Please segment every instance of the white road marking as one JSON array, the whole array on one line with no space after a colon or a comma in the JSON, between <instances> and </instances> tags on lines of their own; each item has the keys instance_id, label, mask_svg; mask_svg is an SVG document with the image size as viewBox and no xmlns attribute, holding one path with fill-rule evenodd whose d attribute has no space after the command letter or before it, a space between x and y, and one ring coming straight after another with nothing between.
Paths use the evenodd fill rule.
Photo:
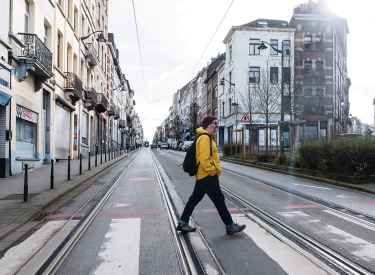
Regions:
<instances>
[{"instance_id":1,"label":"white road marking","mask_svg":"<svg viewBox=\"0 0 375 275\"><path fill-rule=\"evenodd\" d=\"M100 264L92 274L95 275L129 274L136 275L139 271L140 234L141 220L140 218L134 218L130 219L112 219L109 230L105 237L108 240L102 244L99 255L98 255L101 259Z\"/></svg>"},{"instance_id":2,"label":"white road marking","mask_svg":"<svg viewBox=\"0 0 375 275\"><path fill-rule=\"evenodd\" d=\"M318 220L314 220L304 220L303 223L307 223L312 222L316 224L315 229L317 235L321 236L325 235L330 241L339 243L340 244L350 244L346 246L348 252L366 261L373 262L375 258L375 245L335 227ZM288 216L288 212L280 212L279 214L290 218L294 217L299 218L302 216L309 217L309 215L303 213L298 211L291 215ZM369 228L370 225L360 224L362 226L374 230L374 227ZM349 221L353 222L352 220Z\"/></svg>"},{"instance_id":3,"label":"white road marking","mask_svg":"<svg viewBox=\"0 0 375 275\"><path fill-rule=\"evenodd\" d=\"M317 266L312 262L304 257L303 257L289 246L282 242L277 239L266 231L266 230L243 215L241 214L233 215L234 219L239 223L246 224L246 229L245 227L244 233L250 237L258 247L264 251L269 256L280 265L281 268L288 274L294 274L298 275L302 274L307 275L317 275L322 274L326 275L327 273L322 269Z\"/></svg>"},{"instance_id":4,"label":"white road marking","mask_svg":"<svg viewBox=\"0 0 375 275\"><path fill-rule=\"evenodd\" d=\"M16 275L26 275L35 274L39 270L46 260L50 256L69 234L74 227L79 223L79 220L69 220L63 227L37 254L24 266L22 268Z\"/></svg>"},{"instance_id":5,"label":"white road marking","mask_svg":"<svg viewBox=\"0 0 375 275\"><path fill-rule=\"evenodd\" d=\"M326 225L324 231L325 232L318 232L321 234L329 234L330 240L342 244L348 244L348 248L352 254L360 258L369 262L373 263L375 256L375 245L368 242L362 239L352 235L335 227L330 225Z\"/></svg>"},{"instance_id":6,"label":"white road marking","mask_svg":"<svg viewBox=\"0 0 375 275\"><path fill-rule=\"evenodd\" d=\"M347 216L347 215L343 213L339 213L329 210L322 210L325 212L338 217L340 218L356 224L368 229L375 231L375 225L366 221L359 219L354 218L356 217Z\"/></svg>"},{"instance_id":7,"label":"white road marking","mask_svg":"<svg viewBox=\"0 0 375 275\"><path fill-rule=\"evenodd\" d=\"M301 184L292 183L293 185L298 186L308 187L313 188L322 189L331 190L331 188L328 188L316 186L307 185Z\"/></svg>"},{"instance_id":8,"label":"white road marking","mask_svg":"<svg viewBox=\"0 0 375 275\"><path fill-rule=\"evenodd\" d=\"M290 211L288 212L277 212L279 215L290 218L293 217L306 217L310 216L300 211Z\"/></svg>"},{"instance_id":9,"label":"white road marking","mask_svg":"<svg viewBox=\"0 0 375 275\"><path fill-rule=\"evenodd\" d=\"M52 236L66 224L66 221L53 221L47 223L36 232L19 245L15 246L8 250L2 259L0 260L1 272L2 275L14 274L20 266L42 248L49 239Z\"/></svg>"}]
</instances>

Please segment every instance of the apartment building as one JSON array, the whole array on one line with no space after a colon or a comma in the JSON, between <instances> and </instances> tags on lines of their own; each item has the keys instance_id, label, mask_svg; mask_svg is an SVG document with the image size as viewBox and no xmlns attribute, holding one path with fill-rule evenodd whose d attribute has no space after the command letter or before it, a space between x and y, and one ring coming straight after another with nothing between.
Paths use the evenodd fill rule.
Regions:
<instances>
[{"instance_id":1,"label":"apartment building","mask_svg":"<svg viewBox=\"0 0 375 275\"><path fill-rule=\"evenodd\" d=\"M347 64L347 37L349 30L346 19L340 17L329 11L324 1L310 2L295 6L290 23L296 30L295 37L295 75L296 99L295 101L297 118L306 120L306 138L311 139L321 139L330 138L337 134L344 133L351 122L349 118L350 103L349 102L349 90L351 81L348 75Z\"/></svg>"},{"instance_id":2,"label":"apartment building","mask_svg":"<svg viewBox=\"0 0 375 275\"><path fill-rule=\"evenodd\" d=\"M224 88L224 94L221 98L225 136L225 142L232 142L235 137L238 143L242 137L231 130L240 128L244 126L240 120L246 112L250 117L250 121L246 123L246 129L256 128L255 134L258 145L270 144L274 145L278 144L279 121L282 115L281 100L281 93L284 89L284 100L293 95L293 77L290 72L294 65L292 50L294 42L294 29L289 26L288 21L267 19L259 19L240 26L233 26L223 41L226 46L226 59L220 83ZM288 110L284 105L283 112L286 121L291 119ZM284 138L288 145L288 131L285 131ZM267 49L260 49L261 44L266 45ZM247 133L246 143L249 144L249 133Z\"/></svg>"},{"instance_id":3,"label":"apartment building","mask_svg":"<svg viewBox=\"0 0 375 275\"><path fill-rule=\"evenodd\" d=\"M0 85L0 124L5 130L0 146L1 177L7 177L13 174L23 172L26 163L29 169L35 169L52 160L86 157L90 154L103 153L113 150L125 149L127 141L132 142L130 135L132 120L136 118L133 99L134 93L121 70L119 62L119 53L114 42L114 34L108 34L108 0L57 0L53 1L35 0L19 1L8 1L1 11L5 16L1 17L0 40ZM137 128L133 134L138 140L143 140L143 130L138 117Z\"/></svg>"}]
</instances>

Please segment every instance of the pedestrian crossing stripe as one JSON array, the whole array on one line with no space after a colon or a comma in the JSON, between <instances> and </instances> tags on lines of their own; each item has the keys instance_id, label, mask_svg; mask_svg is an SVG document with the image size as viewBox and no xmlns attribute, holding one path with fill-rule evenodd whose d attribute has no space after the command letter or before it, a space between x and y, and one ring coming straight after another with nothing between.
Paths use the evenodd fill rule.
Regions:
<instances>
[{"instance_id":1,"label":"pedestrian crossing stripe","mask_svg":"<svg viewBox=\"0 0 375 275\"><path fill-rule=\"evenodd\" d=\"M240 121L241 122L250 122L250 119L247 113L244 113Z\"/></svg>"}]
</instances>

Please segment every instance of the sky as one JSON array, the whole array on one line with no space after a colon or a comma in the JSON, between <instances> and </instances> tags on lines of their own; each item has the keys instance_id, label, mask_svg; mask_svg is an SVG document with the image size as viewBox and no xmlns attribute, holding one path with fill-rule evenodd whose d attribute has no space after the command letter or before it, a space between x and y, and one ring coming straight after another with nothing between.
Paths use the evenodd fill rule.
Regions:
<instances>
[{"instance_id":1,"label":"sky","mask_svg":"<svg viewBox=\"0 0 375 275\"><path fill-rule=\"evenodd\" d=\"M238 0L109 0L109 32L114 33L116 47L119 51L120 66L135 93L134 99L136 103L135 109L140 117L146 140L151 141L156 129L168 116L173 94L191 80L212 58L225 51L224 39L232 26L239 26L258 19L275 19L289 21L293 14L293 8L299 4L308 2L308 0L274 0L260 1ZM350 113L365 123L374 124L374 105L372 105L375 94L374 68L375 54L371 53L375 47L374 27L375 23L375 11L370 0L345 1L341 0L326 0L332 12L348 21L349 32L348 37L348 73L352 83L349 95Z\"/></svg>"}]
</instances>

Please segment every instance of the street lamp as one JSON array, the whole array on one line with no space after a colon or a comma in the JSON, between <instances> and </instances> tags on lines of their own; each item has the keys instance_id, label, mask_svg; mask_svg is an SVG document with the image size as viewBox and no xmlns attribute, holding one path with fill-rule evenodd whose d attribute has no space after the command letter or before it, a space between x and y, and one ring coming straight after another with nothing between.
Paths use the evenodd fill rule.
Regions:
<instances>
[{"instance_id":1,"label":"street lamp","mask_svg":"<svg viewBox=\"0 0 375 275\"><path fill-rule=\"evenodd\" d=\"M100 31L95 31L84 37L81 37L80 40L82 41L90 37L92 34L100 32L100 33L97 39L95 39L99 42L106 42L107 40L105 38L102 30L98 30Z\"/></svg>"},{"instance_id":2,"label":"street lamp","mask_svg":"<svg viewBox=\"0 0 375 275\"><path fill-rule=\"evenodd\" d=\"M272 49L278 53L281 53L281 122L285 121L284 120L283 99L284 101L284 41L282 41L282 49L280 50L277 49L267 42L263 41L261 41L261 45L257 48L261 50L267 49L267 47L265 43L269 45ZM285 124L281 123L280 128L280 138L281 136L280 145L281 146L280 151L281 155L285 154L284 153L284 125Z\"/></svg>"},{"instance_id":3,"label":"street lamp","mask_svg":"<svg viewBox=\"0 0 375 275\"><path fill-rule=\"evenodd\" d=\"M121 91L125 91L125 89L123 85L119 85L119 86L113 89L113 91L118 90L116 89L121 88Z\"/></svg>"},{"instance_id":4,"label":"street lamp","mask_svg":"<svg viewBox=\"0 0 375 275\"><path fill-rule=\"evenodd\" d=\"M239 104L234 102L231 104L234 108L235 106L235 114L236 130L236 154L237 152L237 122L238 106Z\"/></svg>"}]
</instances>

